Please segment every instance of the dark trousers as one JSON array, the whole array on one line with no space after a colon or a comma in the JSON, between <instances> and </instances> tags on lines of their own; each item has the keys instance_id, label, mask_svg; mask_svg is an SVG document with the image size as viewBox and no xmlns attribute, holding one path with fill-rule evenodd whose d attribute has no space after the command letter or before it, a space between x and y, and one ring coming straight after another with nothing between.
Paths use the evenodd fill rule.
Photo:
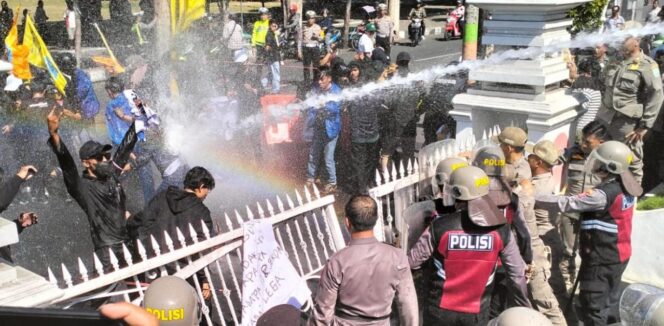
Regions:
<instances>
[{"instance_id":1,"label":"dark trousers","mask_svg":"<svg viewBox=\"0 0 664 326\"><path fill-rule=\"evenodd\" d=\"M477 314L457 312L440 308L436 305L429 304L424 308L423 317L423 325L435 325L458 326L482 326L487 325L489 318L489 308L483 305L483 309Z\"/></svg>"},{"instance_id":2,"label":"dark trousers","mask_svg":"<svg viewBox=\"0 0 664 326\"><path fill-rule=\"evenodd\" d=\"M388 57L390 57L391 45L389 36L385 37L382 37L376 36L376 44L384 49L385 52Z\"/></svg>"},{"instance_id":3,"label":"dark trousers","mask_svg":"<svg viewBox=\"0 0 664 326\"><path fill-rule=\"evenodd\" d=\"M371 181L370 181L375 172L378 160L377 149L378 142L362 143L351 142L351 157L353 173L352 179L353 181L353 194L367 194Z\"/></svg>"},{"instance_id":4,"label":"dark trousers","mask_svg":"<svg viewBox=\"0 0 664 326\"><path fill-rule=\"evenodd\" d=\"M104 273L108 273L114 271L113 266L111 262L109 249L112 250L118 261L119 268L126 267L128 265L124 257L124 254L122 248L122 243L112 244L114 245L103 246L95 249L94 253L96 254L100 261L103 267ZM131 250L130 248L127 249Z\"/></svg>"},{"instance_id":5,"label":"dark trousers","mask_svg":"<svg viewBox=\"0 0 664 326\"><path fill-rule=\"evenodd\" d=\"M622 275L627 265L628 261L623 263L589 266L585 266L583 263L579 273L580 285L580 289L579 300L581 308L579 319L583 321L584 326L593 326L613 324L619 321L618 311L618 307L621 291L620 287Z\"/></svg>"},{"instance_id":6,"label":"dark trousers","mask_svg":"<svg viewBox=\"0 0 664 326\"><path fill-rule=\"evenodd\" d=\"M307 87L311 86L312 82L311 77L312 69L313 71L314 80L317 81L318 73L318 68L320 57L320 52L318 47L308 47L302 46L302 52L304 85Z\"/></svg>"}]
</instances>

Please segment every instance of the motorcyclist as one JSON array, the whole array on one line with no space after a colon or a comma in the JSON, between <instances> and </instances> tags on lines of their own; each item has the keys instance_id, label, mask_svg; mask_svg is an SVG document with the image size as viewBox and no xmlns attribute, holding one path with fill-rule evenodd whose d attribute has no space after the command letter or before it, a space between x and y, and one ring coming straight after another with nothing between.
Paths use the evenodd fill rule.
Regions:
<instances>
[{"instance_id":1,"label":"motorcyclist","mask_svg":"<svg viewBox=\"0 0 664 326\"><path fill-rule=\"evenodd\" d=\"M297 43L297 53L299 58L301 58L301 26L300 21L301 23L301 17L298 11L298 4L294 2L290 5L289 11L290 11L287 23L284 27L287 35L287 39L295 39Z\"/></svg>"},{"instance_id":2,"label":"motorcyclist","mask_svg":"<svg viewBox=\"0 0 664 326\"><path fill-rule=\"evenodd\" d=\"M463 34L463 30L465 23L465 7L462 0L457 0L456 8L453 10L453 14L454 12L458 18L457 19L457 23L459 26L459 30L460 34Z\"/></svg>"},{"instance_id":3,"label":"motorcyclist","mask_svg":"<svg viewBox=\"0 0 664 326\"><path fill-rule=\"evenodd\" d=\"M425 39L424 35L426 30L424 19L425 18L427 17L425 7L421 0L418 0L415 8L412 8L408 16L409 18L410 19L417 18L421 19L421 39L423 40ZM409 28L410 30L410 25Z\"/></svg>"}]
</instances>

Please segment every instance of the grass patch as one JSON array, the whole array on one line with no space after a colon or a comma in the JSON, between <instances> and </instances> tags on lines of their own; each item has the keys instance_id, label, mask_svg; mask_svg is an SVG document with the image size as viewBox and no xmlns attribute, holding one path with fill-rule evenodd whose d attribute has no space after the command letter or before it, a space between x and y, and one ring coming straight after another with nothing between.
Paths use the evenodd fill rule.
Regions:
<instances>
[{"instance_id":1,"label":"grass patch","mask_svg":"<svg viewBox=\"0 0 664 326\"><path fill-rule=\"evenodd\" d=\"M664 208L664 195L657 195L652 197L648 197L638 201L637 206L637 210L643 210L643 211L659 209L660 208Z\"/></svg>"}]
</instances>

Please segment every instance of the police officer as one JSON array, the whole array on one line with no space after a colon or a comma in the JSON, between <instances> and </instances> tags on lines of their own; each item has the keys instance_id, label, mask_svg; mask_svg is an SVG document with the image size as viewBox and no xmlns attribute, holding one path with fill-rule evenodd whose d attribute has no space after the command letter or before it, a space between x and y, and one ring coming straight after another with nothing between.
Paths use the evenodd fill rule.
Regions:
<instances>
[{"instance_id":1,"label":"police officer","mask_svg":"<svg viewBox=\"0 0 664 326\"><path fill-rule=\"evenodd\" d=\"M535 204L535 214L538 230L541 238L548 251L551 260L546 260L541 263L548 265L546 269L550 273L546 277L549 281L559 302L566 298L566 290L559 267L563 250L560 234L553 224L558 224L557 211L550 211L542 208ZM554 143L548 140L541 140L536 145L527 144L525 149L529 152L528 161L533 175L532 182L535 193L541 193L554 194L558 186L558 182L553 177L552 171L553 167L562 164L561 153L556 147Z\"/></svg>"},{"instance_id":2,"label":"police officer","mask_svg":"<svg viewBox=\"0 0 664 326\"><path fill-rule=\"evenodd\" d=\"M492 139L498 143L505 156L506 163L512 165L516 172L516 184L514 190L519 200L519 209L523 210L531 238L531 245L533 253L533 264L529 265L530 282L528 284L534 306L551 320L554 325L567 325L564 317L551 287L546 277L551 274L545 246L539 232L535 215L532 179L532 172L525 156L525 147L527 140L527 135L523 129L516 127L507 127Z\"/></svg>"},{"instance_id":3,"label":"police officer","mask_svg":"<svg viewBox=\"0 0 664 326\"><path fill-rule=\"evenodd\" d=\"M631 224L636 198L644 192L628 168L634 158L634 154L627 145L617 141L609 141L602 144L591 153L586 163L586 169L602 179L601 183L592 190L580 195L571 196L537 195L536 199L539 204L554 207L564 212L581 212L580 241L580 254L583 262L579 272L580 288L579 301L582 308L580 318L585 325L607 325L615 322L619 319L615 314L621 293L620 288L621 278L631 255Z\"/></svg>"},{"instance_id":4,"label":"police officer","mask_svg":"<svg viewBox=\"0 0 664 326\"><path fill-rule=\"evenodd\" d=\"M638 38L630 36L622 43L621 52L623 61L614 61L606 69L606 74L604 83L605 87L601 106L597 117L609 124L609 132L614 140L626 142L635 154L634 162L640 169L634 174L639 184L642 178L643 140L649 129L661 126L655 126L655 121L664 100L661 77L658 65L654 60L643 54L640 48Z\"/></svg>"},{"instance_id":5,"label":"police officer","mask_svg":"<svg viewBox=\"0 0 664 326\"><path fill-rule=\"evenodd\" d=\"M201 306L199 297L192 286L184 280L175 276L164 276L152 282L146 291L143 302L144 308L159 319L160 325L185 326L199 325L201 318Z\"/></svg>"},{"instance_id":6,"label":"police officer","mask_svg":"<svg viewBox=\"0 0 664 326\"><path fill-rule=\"evenodd\" d=\"M418 269L427 261L427 276L432 283L428 297L424 302L423 325L485 325L488 321L488 310L494 273L498 259L501 259L509 277L511 288L515 295L516 304L522 306L530 306L527 294L525 274L525 266L505 219L488 195L490 181L488 177L480 168L470 166L460 168L452 172L449 182L457 210L444 218L435 219L409 253L409 261L411 268Z\"/></svg>"}]
</instances>

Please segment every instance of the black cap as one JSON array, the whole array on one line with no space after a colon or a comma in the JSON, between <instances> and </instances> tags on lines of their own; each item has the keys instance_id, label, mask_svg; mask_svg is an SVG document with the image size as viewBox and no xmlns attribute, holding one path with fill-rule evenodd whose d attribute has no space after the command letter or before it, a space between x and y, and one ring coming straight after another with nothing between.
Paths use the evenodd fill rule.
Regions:
<instances>
[{"instance_id":1,"label":"black cap","mask_svg":"<svg viewBox=\"0 0 664 326\"><path fill-rule=\"evenodd\" d=\"M108 152L112 150L112 145L108 144L103 145L95 141L90 140L83 144L79 150L79 156L81 160L88 159L103 153Z\"/></svg>"},{"instance_id":2,"label":"black cap","mask_svg":"<svg viewBox=\"0 0 664 326\"><path fill-rule=\"evenodd\" d=\"M401 52L399 53L398 54L396 60L397 63L403 61L411 61L411 57L409 53L407 52Z\"/></svg>"}]
</instances>

